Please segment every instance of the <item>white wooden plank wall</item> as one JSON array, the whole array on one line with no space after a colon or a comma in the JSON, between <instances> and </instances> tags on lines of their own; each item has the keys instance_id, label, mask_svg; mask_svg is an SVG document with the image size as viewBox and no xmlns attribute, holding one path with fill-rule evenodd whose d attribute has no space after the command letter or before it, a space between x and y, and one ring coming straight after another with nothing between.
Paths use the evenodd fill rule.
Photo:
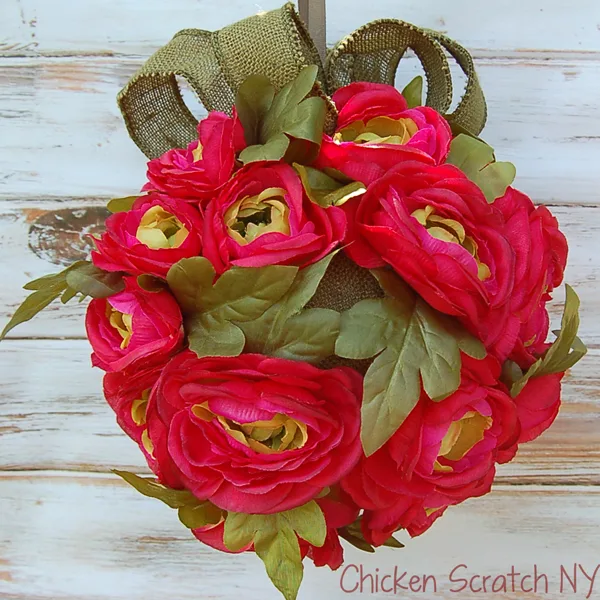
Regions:
<instances>
[{"instance_id":1,"label":"white wooden plank wall","mask_svg":"<svg viewBox=\"0 0 600 600\"><path fill-rule=\"evenodd\" d=\"M563 410L553 429L523 449L515 462L500 469L494 493L454 509L421 539L410 541L405 550L386 550L371 556L347 549L347 564L364 565L365 573L402 571L436 576L439 589L404 593L408 598L600 598L600 568L590 582L577 565L592 577L600 561L600 107L600 3L596 0L497 0L493 3L471 0L403 2L394 1L328 0L328 39L330 44L366 21L388 16L444 31L472 50L490 106L490 120L483 137L496 147L499 158L517 163L519 186L537 201L552 206L572 244L567 279L576 286L582 300L583 336L591 352L565 379ZM193 541L168 508L136 494L107 473L113 467L146 472L139 453L119 430L100 393L101 374L89 368L89 348L83 337L82 306L51 310L15 331L0 349L0 598L20 600L181 599L279 598L254 556L226 557ZM135 69L176 31L185 27L218 28L255 12L277 7L282 0L243 1L239 0L0 0L0 319L3 323L22 299L24 281L54 270L86 252L78 237L98 226L106 198L134 193L143 182L144 159L125 132L113 98ZM447 574L460 563L470 575L497 575L511 570L532 573L535 564L549 579L535 594L484 591L454 591ZM338 573L307 566L301 600L346 598ZM416 60L404 61L398 80L405 81L419 70ZM362 597L385 598L391 595L365 587ZM557 294L552 318L559 319L562 294ZM577 592L565 578L578 570Z\"/></svg>"}]
</instances>

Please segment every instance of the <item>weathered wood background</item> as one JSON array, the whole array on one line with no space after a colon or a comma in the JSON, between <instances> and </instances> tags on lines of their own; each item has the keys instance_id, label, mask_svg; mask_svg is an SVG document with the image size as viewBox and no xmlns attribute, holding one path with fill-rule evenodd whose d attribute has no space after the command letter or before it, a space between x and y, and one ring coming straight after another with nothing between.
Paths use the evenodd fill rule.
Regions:
<instances>
[{"instance_id":1,"label":"weathered wood background","mask_svg":"<svg viewBox=\"0 0 600 600\"><path fill-rule=\"evenodd\" d=\"M515 462L501 469L493 494L456 508L424 537L410 542L405 550L385 550L371 557L349 549L346 563L363 564L366 572L399 570L438 576L438 593L407 593L403 596L428 598L473 597L585 598L592 584L580 573L577 593L560 575L560 565L581 564L591 577L600 561L600 5L599 0L497 0L492 3L471 0L403 2L394 1L328 0L328 38L331 43L370 19L389 16L445 31L472 49L489 102L490 118L485 136L501 158L518 164L518 185L540 203L550 204L570 239L571 249L567 280L577 288L582 300L583 335L591 354L566 377L563 409L553 429L523 449ZM83 337L83 306L47 311L1 344L0 457L0 597L8 599L197 599L278 598L254 556L227 557L195 543L166 506L136 494L107 472L114 467L145 471L141 455L119 430L100 393L100 373L89 368L89 348ZM144 158L127 136L114 101L117 92L143 60L182 27L214 29L255 12L277 7L281 0L246 1L238 0L0 0L0 321L5 321L24 296L21 284L86 254L80 235L98 228L107 198L134 193L143 182ZM549 576L549 589L534 593L452 592L446 574L463 562L472 574L495 575L511 569L529 573L535 564ZM301 599L345 598L338 573L308 566ZM406 82L419 69L415 60L404 61L398 78ZM562 296L558 293L552 315L559 318ZM590 596L600 598L600 573ZM371 594L367 585L364 596L385 598L385 592Z\"/></svg>"}]
</instances>

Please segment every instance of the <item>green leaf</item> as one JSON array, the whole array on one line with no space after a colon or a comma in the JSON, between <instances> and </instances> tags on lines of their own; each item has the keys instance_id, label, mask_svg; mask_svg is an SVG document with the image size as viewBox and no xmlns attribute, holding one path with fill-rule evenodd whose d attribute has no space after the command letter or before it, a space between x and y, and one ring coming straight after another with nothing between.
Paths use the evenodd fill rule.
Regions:
<instances>
[{"instance_id":1,"label":"green leaf","mask_svg":"<svg viewBox=\"0 0 600 600\"><path fill-rule=\"evenodd\" d=\"M228 512L225 523L224 538L224 543L229 550L238 551L252 542L257 532L273 533L282 528L289 528L295 531L301 538L318 547L324 545L327 529L324 516L316 501L311 501L306 504L291 510L272 514L251 514Z\"/></svg>"},{"instance_id":2,"label":"green leaf","mask_svg":"<svg viewBox=\"0 0 600 600\"><path fill-rule=\"evenodd\" d=\"M211 288L215 277L215 271L210 261L201 257L195 257L180 260L169 269L167 276L167 282L171 290L175 296L184 314L190 314L202 310L202 295L206 290Z\"/></svg>"},{"instance_id":3,"label":"green leaf","mask_svg":"<svg viewBox=\"0 0 600 600\"><path fill-rule=\"evenodd\" d=\"M327 528L324 515L322 511L316 502L311 501L306 504L280 514L288 522L290 526L299 536L310 544L317 547L322 547L325 542L327 532Z\"/></svg>"},{"instance_id":4,"label":"green leaf","mask_svg":"<svg viewBox=\"0 0 600 600\"><path fill-rule=\"evenodd\" d=\"M512 183L516 175L516 168L509 162L495 162L494 149L482 141L467 134L460 134L452 140L447 162L461 169L471 181L478 185L486 197L487 201L491 203L497 198L503 196L507 189Z\"/></svg>"},{"instance_id":5,"label":"green leaf","mask_svg":"<svg viewBox=\"0 0 600 600\"><path fill-rule=\"evenodd\" d=\"M9 332L18 325L31 319L38 313L59 297L63 292L65 288L56 290L41 290L29 295L17 309L10 320L4 328L0 336L0 340L4 339Z\"/></svg>"},{"instance_id":6,"label":"green leaf","mask_svg":"<svg viewBox=\"0 0 600 600\"><path fill-rule=\"evenodd\" d=\"M73 270L87 264L85 261L78 261L59 273L47 275L34 280L25 284L24 289L35 291L27 297L17 309L5 327L0 335L0 340L4 339L8 333L18 325L30 320L42 310L55 300L59 298L65 303L75 295L69 289L67 282L67 275Z\"/></svg>"},{"instance_id":7,"label":"green leaf","mask_svg":"<svg viewBox=\"0 0 600 600\"><path fill-rule=\"evenodd\" d=\"M190 492L186 490L175 490L158 483L155 479L141 477L133 473L125 471L113 470L113 472L123 479L140 493L145 496L160 500L171 508L178 510L178 516L181 523L190 529L194 529L217 524L224 518L223 511L208 501L201 501Z\"/></svg>"},{"instance_id":8,"label":"green leaf","mask_svg":"<svg viewBox=\"0 0 600 600\"><path fill-rule=\"evenodd\" d=\"M307 140L318 146L321 144L326 112L325 104L323 99L319 97L311 97L306 99L287 113L280 117L278 125L281 131L294 138L303 140Z\"/></svg>"},{"instance_id":9,"label":"green leaf","mask_svg":"<svg viewBox=\"0 0 600 600\"><path fill-rule=\"evenodd\" d=\"M264 144L253 145L246 148L242 151L239 157L240 161L244 164L248 164L253 162L266 161L277 161L283 159L290 144L289 138L282 133L271 138Z\"/></svg>"},{"instance_id":10,"label":"green leaf","mask_svg":"<svg viewBox=\"0 0 600 600\"><path fill-rule=\"evenodd\" d=\"M248 147L242 151L239 158L245 164L260 161L276 161L284 159L290 162L309 162L315 159L321 143L326 115L326 106L323 99L315 96L306 98L313 89L318 71L317 66L310 66L301 70L296 79L288 83L275 95L273 85L264 77L259 75L251 76L242 84L236 98L236 106L242 122Z\"/></svg>"},{"instance_id":11,"label":"green leaf","mask_svg":"<svg viewBox=\"0 0 600 600\"><path fill-rule=\"evenodd\" d=\"M315 65L305 67L301 70L296 78L288 83L278 92L273 101L269 111L265 117L262 128L261 136L263 143L270 138L283 131L282 123L289 115L306 97L312 90L316 81L318 69Z\"/></svg>"},{"instance_id":12,"label":"green leaf","mask_svg":"<svg viewBox=\"0 0 600 600\"><path fill-rule=\"evenodd\" d=\"M398 322L396 302L390 298L377 299L373 298L361 301L357 303L341 315L340 334L336 343L336 355L355 360L368 359L382 352L387 346L389 340L398 326L402 326L403 321Z\"/></svg>"},{"instance_id":13,"label":"green leaf","mask_svg":"<svg viewBox=\"0 0 600 600\"><path fill-rule=\"evenodd\" d=\"M294 167L300 176L304 188L310 200L315 203L325 208L334 205L342 205L350 199L360 195L366 191L366 187L360 182L343 183L336 180L320 170L310 167L306 167L300 164L294 163Z\"/></svg>"},{"instance_id":14,"label":"green leaf","mask_svg":"<svg viewBox=\"0 0 600 600\"><path fill-rule=\"evenodd\" d=\"M46 275L31 281L24 285L22 289L31 290L47 290L55 286L64 288L66 284L66 274L71 270L79 267L82 265L88 264L87 261L77 261L59 273Z\"/></svg>"},{"instance_id":15,"label":"green leaf","mask_svg":"<svg viewBox=\"0 0 600 600\"><path fill-rule=\"evenodd\" d=\"M419 368L413 364L402 365L402 353L394 348L387 348L384 352L379 355L370 366L365 376L363 403L361 413L361 437L364 450L367 456L372 455L388 441L403 423L418 403L421 386L419 375ZM453 389L456 385L456 376L448 384Z\"/></svg>"},{"instance_id":16,"label":"green leaf","mask_svg":"<svg viewBox=\"0 0 600 600\"><path fill-rule=\"evenodd\" d=\"M130 196L118 198L111 199L107 204L107 208L111 213L115 213L126 212L132 209L134 202L140 197L145 194L142 194L138 196Z\"/></svg>"},{"instance_id":17,"label":"green leaf","mask_svg":"<svg viewBox=\"0 0 600 600\"><path fill-rule=\"evenodd\" d=\"M260 317L289 290L298 271L296 267L275 265L257 268L246 268L234 267L222 274L214 284L215 271L210 261L202 257L194 257L181 260L170 269L167 275L167 282L186 316L186 325L189 337L190 348L200 356L237 356L243 351L245 340L243 333L232 321L239 322L251 321Z\"/></svg>"},{"instance_id":18,"label":"green leaf","mask_svg":"<svg viewBox=\"0 0 600 600\"><path fill-rule=\"evenodd\" d=\"M409 108L414 108L423 105L423 76L416 76L412 81L408 83L402 91L402 94L406 101Z\"/></svg>"},{"instance_id":19,"label":"green leaf","mask_svg":"<svg viewBox=\"0 0 600 600\"><path fill-rule=\"evenodd\" d=\"M482 170L476 182L482 190L487 199L490 203L504 195L508 187L513 183L516 176L516 168L511 162L494 162Z\"/></svg>"},{"instance_id":20,"label":"green leaf","mask_svg":"<svg viewBox=\"0 0 600 600\"><path fill-rule=\"evenodd\" d=\"M256 553L263 562L268 576L275 586L282 594L286 600L296 600L303 577L303 566L299 543L295 534L292 530L286 528L269 534L258 531L254 541L254 548Z\"/></svg>"},{"instance_id":21,"label":"green leaf","mask_svg":"<svg viewBox=\"0 0 600 600\"><path fill-rule=\"evenodd\" d=\"M243 352L245 344L244 334L240 328L228 321L220 320L211 314L201 313L186 319L186 329L188 336L189 348L200 357L213 356L238 356Z\"/></svg>"},{"instance_id":22,"label":"green leaf","mask_svg":"<svg viewBox=\"0 0 600 600\"><path fill-rule=\"evenodd\" d=\"M224 537L224 544L230 551L239 551L253 542L256 553L264 563L270 579L287 600L295 600L303 577L303 568L298 536L315 546L320 547L324 544L327 532L327 527L323 513L316 502L312 501L307 504L289 511L266 515L252 515L229 512L225 520Z\"/></svg>"},{"instance_id":23,"label":"green leaf","mask_svg":"<svg viewBox=\"0 0 600 600\"><path fill-rule=\"evenodd\" d=\"M383 546L393 548L400 549L405 547L405 545L400 542L395 538L392 536L382 544Z\"/></svg>"},{"instance_id":24,"label":"green leaf","mask_svg":"<svg viewBox=\"0 0 600 600\"><path fill-rule=\"evenodd\" d=\"M447 332L453 336L461 351L469 356L478 360L483 360L487 354L484 344L478 339L469 333L457 320L452 317L436 312L436 317Z\"/></svg>"},{"instance_id":25,"label":"green leaf","mask_svg":"<svg viewBox=\"0 0 600 600\"><path fill-rule=\"evenodd\" d=\"M243 322L258 318L271 306L279 300L291 287L298 271L298 267L275 265L255 268L234 267L223 273L212 288L205 291L201 299L203 311L216 315L228 320Z\"/></svg>"},{"instance_id":26,"label":"green leaf","mask_svg":"<svg viewBox=\"0 0 600 600\"><path fill-rule=\"evenodd\" d=\"M235 104L239 118L243 127L246 140L248 147L258 143L260 138L260 128L265 116L272 105L275 94L275 90L268 78L263 75L252 75L243 82L238 90L236 97Z\"/></svg>"},{"instance_id":27,"label":"green leaf","mask_svg":"<svg viewBox=\"0 0 600 600\"><path fill-rule=\"evenodd\" d=\"M365 375L362 411L361 437L366 456L372 455L397 431L419 401L422 388L433 401L441 401L457 390L460 384L461 351L480 359L486 355L483 345L473 338L451 319L437 312L412 291L404 282L391 271L380 269L372 271L388 297L380 300L372 299L361 301L342 315L340 333L336 345L336 354L345 358L364 359L377 355Z\"/></svg>"},{"instance_id":28,"label":"green leaf","mask_svg":"<svg viewBox=\"0 0 600 600\"><path fill-rule=\"evenodd\" d=\"M580 321L579 312L580 300L572 287L566 284L566 297L560 332L556 332L557 338L545 354L532 365L522 377L514 382L511 388L511 394L514 398L521 392L532 377L540 377L546 375L563 372L572 367L588 352L585 345L577 336Z\"/></svg>"},{"instance_id":29,"label":"green leaf","mask_svg":"<svg viewBox=\"0 0 600 600\"><path fill-rule=\"evenodd\" d=\"M185 506L196 506L200 501L190 492L186 490L174 490L160 484L154 479L141 477L131 472L117 470L113 470L114 473L123 479L140 493L145 496L158 499L172 508L178 509Z\"/></svg>"},{"instance_id":30,"label":"green leaf","mask_svg":"<svg viewBox=\"0 0 600 600\"><path fill-rule=\"evenodd\" d=\"M311 167L307 167L294 162L293 166L300 176L303 186L310 200L314 203L326 208L331 205L324 202L323 198L335 190L339 188L341 184L331 177L319 170Z\"/></svg>"},{"instance_id":31,"label":"green leaf","mask_svg":"<svg viewBox=\"0 0 600 600\"><path fill-rule=\"evenodd\" d=\"M463 134L476 139L484 143L482 139L476 134L470 131L462 125L458 123L457 124L451 115L444 115L444 117L450 126L454 138L458 136L458 135Z\"/></svg>"},{"instance_id":32,"label":"green leaf","mask_svg":"<svg viewBox=\"0 0 600 600\"><path fill-rule=\"evenodd\" d=\"M357 520L344 528L337 530L340 536L351 544L359 549L369 553L375 553L375 548L365 540L361 526L362 517L359 517ZM406 547L392 536L382 544L382 546L399 549Z\"/></svg>"},{"instance_id":33,"label":"green leaf","mask_svg":"<svg viewBox=\"0 0 600 600\"><path fill-rule=\"evenodd\" d=\"M309 66L300 71L296 79L286 84L272 99L264 80L260 84L260 90L255 90L256 81L249 83L253 93L252 107L243 105L244 119L248 122L252 144L240 154L240 160L245 164L256 161L284 159L289 162L309 162L315 159L321 143L326 115L326 105L321 97L307 97L313 89L318 71L317 67Z\"/></svg>"},{"instance_id":34,"label":"green leaf","mask_svg":"<svg viewBox=\"0 0 600 600\"><path fill-rule=\"evenodd\" d=\"M168 271L167 280L171 289L185 312L202 312L228 320L245 321L257 318L268 308L285 294L291 286L298 271L297 267L275 265L256 268L233 267L221 275L213 286L214 270L209 260L202 257L195 257L181 260Z\"/></svg>"},{"instance_id":35,"label":"green leaf","mask_svg":"<svg viewBox=\"0 0 600 600\"><path fill-rule=\"evenodd\" d=\"M179 507L178 512L179 521L189 529L195 529L211 525L218 525L224 517L222 510L211 503L207 501L201 503L194 498L198 504L196 505L186 505Z\"/></svg>"},{"instance_id":36,"label":"green leaf","mask_svg":"<svg viewBox=\"0 0 600 600\"><path fill-rule=\"evenodd\" d=\"M358 536L348 530L348 528L338 529L339 536L358 549L368 553L375 553L375 548L363 539L362 534Z\"/></svg>"},{"instance_id":37,"label":"green leaf","mask_svg":"<svg viewBox=\"0 0 600 600\"><path fill-rule=\"evenodd\" d=\"M66 304L66 303L77 295L77 291L73 290L69 286L62 294L60 299L62 304Z\"/></svg>"},{"instance_id":38,"label":"green leaf","mask_svg":"<svg viewBox=\"0 0 600 600\"><path fill-rule=\"evenodd\" d=\"M337 312L325 309L313 309L301 312L316 292L318 286L334 256L335 252L316 263L298 271L292 284L283 296L257 319L238 324L246 336L246 351L282 357L314 363L332 355L339 330L340 317Z\"/></svg>"},{"instance_id":39,"label":"green leaf","mask_svg":"<svg viewBox=\"0 0 600 600\"><path fill-rule=\"evenodd\" d=\"M90 296L94 298L106 298L120 292L125 289L125 285L122 272L107 272L95 266L89 262L85 262L70 269L66 274L66 282L71 289L86 296Z\"/></svg>"},{"instance_id":40,"label":"green leaf","mask_svg":"<svg viewBox=\"0 0 600 600\"><path fill-rule=\"evenodd\" d=\"M281 334L269 354L276 357L292 360L315 363L335 353L335 345L340 329L340 314L336 311L328 309L318 309L306 310L290 318L286 323Z\"/></svg>"}]
</instances>

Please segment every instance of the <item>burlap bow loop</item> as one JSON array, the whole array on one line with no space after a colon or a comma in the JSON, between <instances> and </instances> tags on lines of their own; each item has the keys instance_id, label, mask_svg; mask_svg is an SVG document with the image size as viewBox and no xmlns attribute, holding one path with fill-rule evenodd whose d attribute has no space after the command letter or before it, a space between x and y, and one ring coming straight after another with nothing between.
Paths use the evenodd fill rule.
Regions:
<instances>
[{"instance_id":1,"label":"burlap bow loop","mask_svg":"<svg viewBox=\"0 0 600 600\"><path fill-rule=\"evenodd\" d=\"M471 56L463 47L441 34L396 20L379 20L365 25L342 40L328 52L326 68L322 64L316 47L293 5L289 3L280 9L253 16L214 32L196 29L188 29L178 32L171 41L152 55L118 95L118 102L131 138L148 158L154 158L173 148L184 147L197 137L197 121L184 102L180 92L177 77L185 79L207 111L216 110L231 114L237 89L248 76L259 73L268 77L277 90L296 77L303 67L313 64L318 66L320 83L313 92L326 100L328 112L326 131L334 130L337 113L330 96L337 89L354 81L366 81L393 85L398 64L410 48L421 61L427 80L427 104L446 115L452 101L452 78L444 49L452 55L467 76L466 91L456 110L447 117L453 126L477 134L482 130L486 119L485 100L476 76Z\"/></svg>"}]
</instances>

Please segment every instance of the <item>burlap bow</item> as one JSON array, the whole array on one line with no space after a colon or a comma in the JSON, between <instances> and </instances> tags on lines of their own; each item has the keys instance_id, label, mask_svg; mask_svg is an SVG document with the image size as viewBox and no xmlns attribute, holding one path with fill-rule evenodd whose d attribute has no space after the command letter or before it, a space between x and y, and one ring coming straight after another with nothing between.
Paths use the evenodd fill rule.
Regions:
<instances>
[{"instance_id":1,"label":"burlap bow","mask_svg":"<svg viewBox=\"0 0 600 600\"><path fill-rule=\"evenodd\" d=\"M295 77L303 67L314 63L319 69L319 88L316 92L326 100L328 109L327 131L331 132L335 127L336 109L330 97L337 89L354 81L363 81L393 84L398 64L409 48L421 61L427 80L427 104L446 116L453 127L477 135L484 128L487 112L485 99L476 75L471 55L463 47L440 33L393 19L377 20L365 25L343 39L329 51L324 66L308 32L292 4L288 3L280 9L250 17L215 32L193 29L182 30L166 45L157 51L131 79L118 96L118 102L131 138L148 158L155 158L171 148L184 147L197 137L197 121L183 101L177 80L178 76L184 78L208 111L216 110L231 114L237 89L248 76L259 73L268 77L277 89ZM467 78L466 89L459 104L451 114L447 114L452 102L452 78L445 50L455 59Z\"/></svg>"}]
</instances>

